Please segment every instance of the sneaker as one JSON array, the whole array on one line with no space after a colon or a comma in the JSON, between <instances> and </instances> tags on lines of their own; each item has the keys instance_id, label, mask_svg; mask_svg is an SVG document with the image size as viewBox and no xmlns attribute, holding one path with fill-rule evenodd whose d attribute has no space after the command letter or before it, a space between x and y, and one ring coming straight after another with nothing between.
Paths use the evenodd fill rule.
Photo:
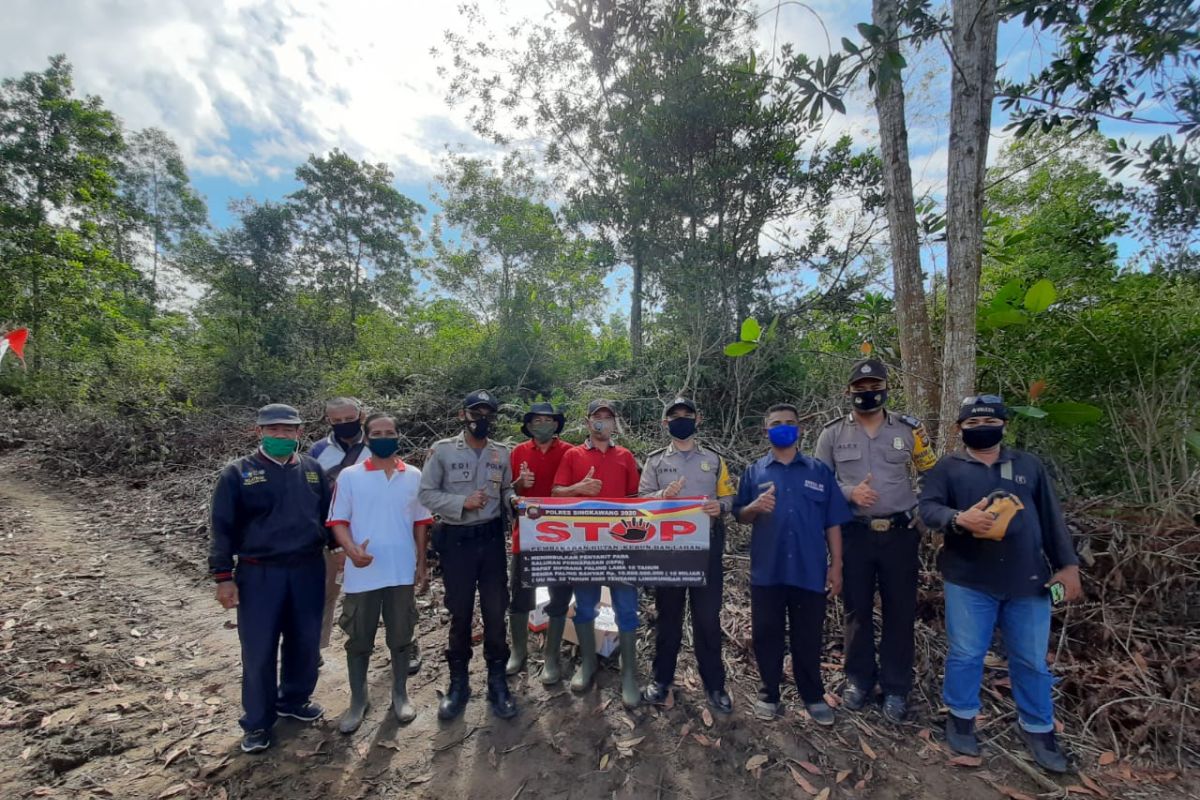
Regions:
<instances>
[{"instance_id":1,"label":"sneaker","mask_svg":"<svg viewBox=\"0 0 1200 800\"><path fill-rule=\"evenodd\" d=\"M731 697L724 689L718 689L707 692L707 704L714 710L722 714L731 714L733 709Z\"/></svg>"},{"instance_id":2,"label":"sneaker","mask_svg":"<svg viewBox=\"0 0 1200 800\"><path fill-rule=\"evenodd\" d=\"M843 703L849 710L856 711L860 711L867 705L869 698L869 694L867 690L860 687L852 681L848 681L842 695Z\"/></svg>"},{"instance_id":3,"label":"sneaker","mask_svg":"<svg viewBox=\"0 0 1200 800\"><path fill-rule=\"evenodd\" d=\"M819 725L828 727L834 725L835 719L833 709L824 701L810 704L806 704L806 710L815 723Z\"/></svg>"},{"instance_id":4,"label":"sneaker","mask_svg":"<svg viewBox=\"0 0 1200 800\"><path fill-rule=\"evenodd\" d=\"M1054 732L1035 733L1027 731L1019 725L1017 725L1020 737L1033 756L1036 762L1044 769L1050 772L1061 774L1067 772L1069 768L1067 757L1058 746L1057 740Z\"/></svg>"},{"instance_id":5,"label":"sneaker","mask_svg":"<svg viewBox=\"0 0 1200 800\"><path fill-rule=\"evenodd\" d=\"M908 712L906 698L899 695L886 695L884 701L882 710L885 718L891 722L896 723L900 723L904 722Z\"/></svg>"},{"instance_id":6,"label":"sneaker","mask_svg":"<svg viewBox=\"0 0 1200 800\"><path fill-rule=\"evenodd\" d=\"M280 716L293 718L305 722L313 722L321 718L324 713L324 709L316 703L310 701L301 706L295 707L277 707L276 713Z\"/></svg>"},{"instance_id":7,"label":"sneaker","mask_svg":"<svg viewBox=\"0 0 1200 800\"><path fill-rule=\"evenodd\" d=\"M670 694L670 686L656 681L653 681L643 689L641 694L643 702L653 705L665 705Z\"/></svg>"},{"instance_id":8,"label":"sneaker","mask_svg":"<svg viewBox=\"0 0 1200 800\"><path fill-rule=\"evenodd\" d=\"M244 734L241 744L242 751L248 753L259 753L268 749L271 744L270 732L265 729L258 729Z\"/></svg>"},{"instance_id":9,"label":"sneaker","mask_svg":"<svg viewBox=\"0 0 1200 800\"><path fill-rule=\"evenodd\" d=\"M962 718L950 713L946 718L945 732L947 743L954 752L964 755L973 756L980 756L980 750L975 730L975 718Z\"/></svg>"},{"instance_id":10,"label":"sneaker","mask_svg":"<svg viewBox=\"0 0 1200 800\"><path fill-rule=\"evenodd\" d=\"M774 720L779 714L780 704L777 702L771 702L761 699L756 701L754 708L754 714L756 718L766 721Z\"/></svg>"}]
</instances>

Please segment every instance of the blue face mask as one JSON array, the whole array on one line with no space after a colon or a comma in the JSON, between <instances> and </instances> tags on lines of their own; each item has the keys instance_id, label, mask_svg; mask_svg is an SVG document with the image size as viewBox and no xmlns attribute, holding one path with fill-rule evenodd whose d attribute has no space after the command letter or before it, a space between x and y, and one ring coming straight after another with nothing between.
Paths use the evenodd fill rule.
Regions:
<instances>
[{"instance_id":1,"label":"blue face mask","mask_svg":"<svg viewBox=\"0 0 1200 800\"><path fill-rule=\"evenodd\" d=\"M784 424L768 428L768 438L773 446L783 448L795 445L798 440L799 432L799 426L790 424Z\"/></svg>"},{"instance_id":2,"label":"blue face mask","mask_svg":"<svg viewBox=\"0 0 1200 800\"><path fill-rule=\"evenodd\" d=\"M383 458L388 458L394 455L398 450L399 443L398 438L388 437L382 437L378 438L371 438L366 441L369 449L376 457Z\"/></svg>"}]
</instances>

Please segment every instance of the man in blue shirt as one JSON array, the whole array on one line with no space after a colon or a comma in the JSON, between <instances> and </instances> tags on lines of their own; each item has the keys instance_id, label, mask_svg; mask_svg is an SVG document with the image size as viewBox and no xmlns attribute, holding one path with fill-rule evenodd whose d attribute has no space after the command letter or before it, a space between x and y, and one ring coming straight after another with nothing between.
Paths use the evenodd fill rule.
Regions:
<instances>
[{"instance_id":1,"label":"man in blue shirt","mask_svg":"<svg viewBox=\"0 0 1200 800\"><path fill-rule=\"evenodd\" d=\"M946 726L947 741L954 751L973 756L980 752L974 728L985 658L997 625L1003 634L1013 692L1018 709L1018 732L1042 768L1058 773L1068 770L1067 759L1056 742L1051 689L1054 681L1046 665L1051 615L1051 587L1058 585L1066 602L1082 595L1077 558L1045 466L1033 455L1001 446L1009 411L998 395L981 395L964 399L957 423L966 450L945 455L927 475L920 497L920 515L929 527L946 532L938 563L944 578L948 646L942 698L949 711Z\"/></svg>"},{"instance_id":2,"label":"man in blue shirt","mask_svg":"<svg viewBox=\"0 0 1200 800\"><path fill-rule=\"evenodd\" d=\"M822 462L799 453L799 411L791 404L777 404L768 409L764 427L772 449L743 472L732 510L737 520L752 525L751 552L751 601L753 646L763 685L754 713L761 719L773 719L779 712L785 629L787 630L797 688L809 714L818 725L833 725L834 713L825 701L820 666L826 598L835 596L841 591L842 575L841 525L853 518L832 470Z\"/></svg>"}]
</instances>

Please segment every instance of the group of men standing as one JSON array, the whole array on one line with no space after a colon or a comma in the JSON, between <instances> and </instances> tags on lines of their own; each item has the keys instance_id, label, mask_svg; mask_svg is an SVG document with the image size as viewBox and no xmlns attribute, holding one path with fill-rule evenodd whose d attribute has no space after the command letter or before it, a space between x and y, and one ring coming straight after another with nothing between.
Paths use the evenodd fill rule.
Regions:
<instances>
[{"instance_id":1,"label":"group of men standing","mask_svg":"<svg viewBox=\"0 0 1200 800\"><path fill-rule=\"evenodd\" d=\"M846 611L844 705L856 712L875 702L879 687L884 717L902 723L912 685L919 543L926 526L946 533L939 563L945 578L948 654L944 684L947 741L957 752L977 754L975 730L984 657L997 624L1004 635L1022 737L1043 767L1060 772L1068 767L1055 739L1047 660L1052 585L1068 601L1080 595L1077 561L1045 469L1035 457L1001 446L1008 410L996 395L965 398L958 421L965 449L936 460L918 420L887 410L887 369L872 358L855 363L848 380L849 413L824 426L812 457L799 452L800 414L786 402L768 408L762 426L769 450L745 468L736 488L724 457L695 439L703 419L694 401L680 396L668 402L661 420L669 445L648 455L641 469L630 451L618 445L619 410L605 399L587 405L584 443L574 446L559 438L567 419L547 402L533 405L523 417L524 442L512 448L491 438L500 404L485 390L467 395L458 414L462 432L434 443L421 470L400 460L397 420L384 412L364 416L354 399L336 398L325 409L330 435L299 456L302 422L296 410L276 403L258 411L259 450L226 466L214 492L210 565L222 606L238 609L243 665L243 750L266 750L277 715L313 721L324 713L311 699L343 572L341 616L352 701L338 724L346 734L359 728L369 705L366 672L381 616L392 661L392 708L401 724L417 715L405 689L409 671L417 669L415 595L427 586L429 544L440 561L450 621L446 651L450 682L436 712L443 721L459 717L472 695L468 675L476 594L482 620L488 703L496 716L506 720L519 712L506 678L526 668L534 589L518 581L516 520L519 497L700 497L711 524L705 586L654 588L657 617L652 677L643 687L637 680L638 588L624 583L609 586L619 637L622 699L626 706L667 703L673 687L686 607L690 599L694 650L708 705L722 715L733 711L721 655L726 516L750 526L750 595L753 647L762 683L754 715L771 720L779 713L785 649L790 650L797 692L814 723L834 724L820 672L826 602L841 593ZM569 684L576 693L590 689L597 671L595 628L601 586L549 587L542 684L564 680L561 646L572 597L580 661ZM874 612L877 591L882 604L882 636L876 656ZM505 547L511 533L514 553L510 574Z\"/></svg>"}]
</instances>

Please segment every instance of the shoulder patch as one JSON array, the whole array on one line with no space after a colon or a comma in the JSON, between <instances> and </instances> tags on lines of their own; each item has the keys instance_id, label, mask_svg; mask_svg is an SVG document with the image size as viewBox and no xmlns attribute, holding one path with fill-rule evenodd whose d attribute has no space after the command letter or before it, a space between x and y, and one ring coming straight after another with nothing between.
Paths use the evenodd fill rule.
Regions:
<instances>
[{"instance_id":1,"label":"shoulder patch","mask_svg":"<svg viewBox=\"0 0 1200 800\"><path fill-rule=\"evenodd\" d=\"M668 447L663 447L652 451L645 456L645 460L648 462L650 459L660 455L667 451Z\"/></svg>"},{"instance_id":2,"label":"shoulder patch","mask_svg":"<svg viewBox=\"0 0 1200 800\"><path fill-rule=\"evenodd\" d=\"M843 421L844 417L840 416L835 417L828 422L823 425L823 429L829 428Z\"/></svg>"},{"instance_id":3,"label":"shoulder patch","mask_svg":"<svg viewBox=\"0 0 1200 800\"><path fill-rule=\"evenodd\" d=\"M913 429L921 428L923 424L919 419L913 416L904 414L897 415L900 420Z\"/></svg>"}]
</instances>

